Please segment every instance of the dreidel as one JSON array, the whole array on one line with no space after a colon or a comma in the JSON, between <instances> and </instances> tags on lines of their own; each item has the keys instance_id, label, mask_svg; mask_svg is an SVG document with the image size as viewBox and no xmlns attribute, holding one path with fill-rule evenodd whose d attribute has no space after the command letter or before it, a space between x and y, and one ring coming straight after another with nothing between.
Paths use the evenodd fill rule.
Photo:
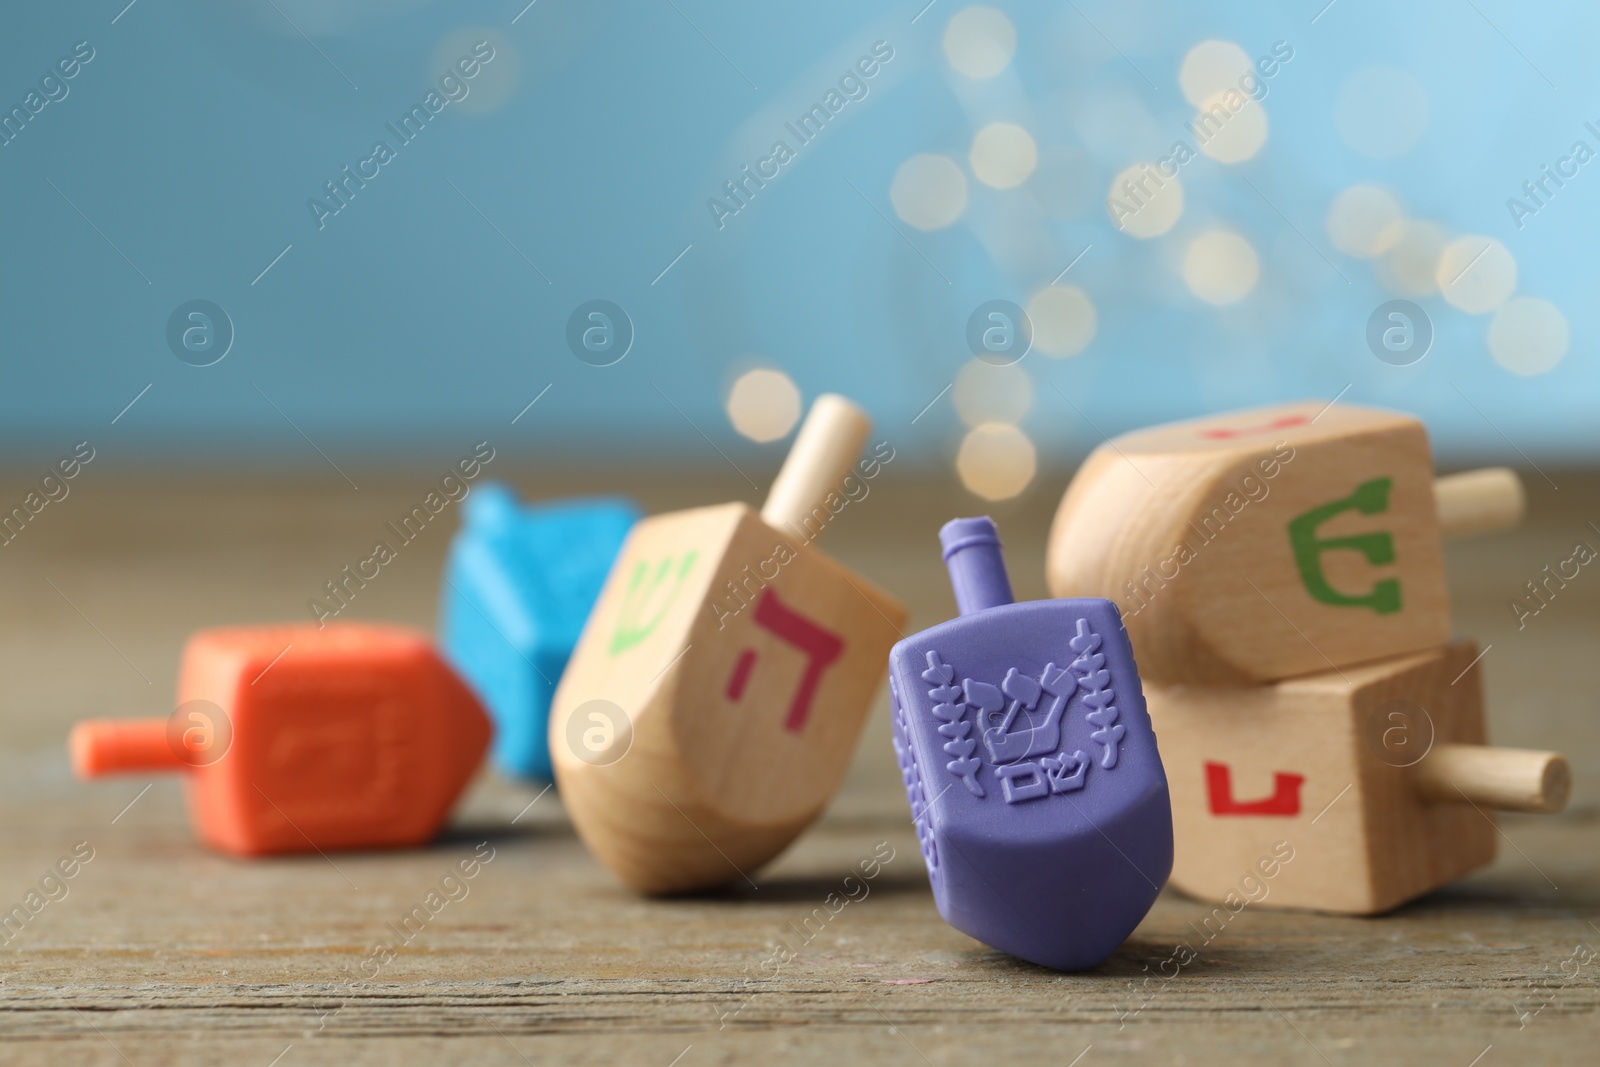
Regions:
<instances>
[{"instance_id":1,"label":"dreidel","mask_svg":"<svg viewBox=\"0 0 1600 1067\"><path fill-rule=\"evenodd\" d=\"M493 757L500 769L519 776L549 781L548 718L550 699L623 541L640 512L630 501L614 498L567 500L524 508L503 484L481 484L463 504L463 526L451 544L441 594L441 641L445 655L483 703L495 725Z\"/></svg>"},{"instance_id":2,"label":"dreidel","mask_svg":"<svg viewBox=\"0 0 1600 1067\"><path fill-rule=\"evenodd\" d=\"M864 412L842 396L822 395L815 401L759 514L737 502L645 518L633 528L584 629L552 702L550 745L555 779L578 832L595 856L629 887L650 894L690 891L740 881L784 849L824 809L846 770L906 611L895 600L812 546L862 478L877 474L874 457L857 462L871 425Z\"/></svg>"},{"instance_id":3,"label":"dreidel","mask_svg":"<svg viewBox=\"0 0 1600 1067\"><path fill-rule=\"evenodd\" d=\"M889 655L894 742L926 866L940 913L951 925L986 944L1050 968L1081 971L1102 962L1128 937L1153 904L1173 865L1173 826L1166 777L1144 702L1137 666L1114 604L1100 597L1014 603L995 525L986 517L953 520L939 535L961 616L899 641Z\"/></svg>"},{"instance_id":4,"label":"dreidel","mask_svg":"<svg viewBox=\"0 0 1600 1067\"><path fill-rule=\"evenodd\" d=\"M1520 520L1524 498L1516 474L1502 467L1435 479L1425 429L1411 416L1359 406L1305 402L1157 427L1112 439L1091 454L1069 485L1050 530L1047 560L1048 585L1055 596L1105 596L1118 602L1147 682L1250 685L1442 646L1451 638L1441 538L1510 527Z\"/></svg>"},{"instance_id":5,"label":"dreidel","mask_svg":"<svg viewBox=\"0 0 1600 1067\"><path fill-rule=\"evenodd\" d=\"M191 822L206 845L240 856L418 845L434 837L482 759L489 741L490 723L472 693L439 657L425 634L397 626L349 623L214 628L193 634L183 650L176 712L169 718L85 720L73 727L68 744L74 770L84 779L116 773L183 771Z\"/></svg>"},{"instance_id":6,"label":"dreidel","mask_svg":"<svg viewBox=\"0 0 1600 1067\"><path fill-rule=\"evenodd\" d=\"M1242 902L1352 914L1383 913L1493 861L1498 840L1493 811L1554 812L1564 808L1570 788L1569 763L1558 753L1487 746L1478 651L1464 640L1440 649L1259 686L1150 686L1147 691L1151 717L1160 733L1172 792L1176 846L1172 885L1197 898L1243 908Z\"/></svg>"}]
</instances>

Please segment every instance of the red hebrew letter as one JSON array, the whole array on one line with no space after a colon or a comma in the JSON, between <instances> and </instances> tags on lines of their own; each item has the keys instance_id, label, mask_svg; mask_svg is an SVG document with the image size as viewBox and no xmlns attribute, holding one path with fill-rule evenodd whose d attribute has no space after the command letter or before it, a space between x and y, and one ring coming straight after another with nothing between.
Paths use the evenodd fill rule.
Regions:
<instances>
[{"instance_id":1,"label":"red hebrew letter","mask_svg":"<svg viewBox=\"0 0 1600 1067\"><path fill-rule=\"evenodd\" d=\"M1236 801L1232 794L1230 769L1226 764L1205 762L1209 807L1213 815L1240 815L1293 816L1300 812L1300 787L1304 780L1303 775L1281 772L1275 773L1274 794L1262 799L1251 801Z\"/></svg>"},{"instance_id":2,"label":"red hebrew letter","mask_svg":"<svg viewBox=\"0 0 1600 1067\"><path fill-rule=\"evenodd\" d=\"M755 623L806 654L808 661L784 722L784 729L797 733L803 731L822 673L842 654L844 643L841 637L823 628L780 602L773 588L763 590L754 611ZM747 653L736 665L728 690L729 697L736 700L742 694L754 657Z\"/></svg>"},{"instance_id":3,"label":"red hebrew letter","mask_svg":"<svg viewBox=\"0 0 1600 1067\"><path fill-rule=\"evenodd\" d=\"M1215 428L1199 431L1199 437L1214 440L1226 440L1244 436L1260 434L1282 429L1310 424L1311 418L1301 413L1300 415L1285 416L1254 427L1228 428Z\"/></svg>"},{"instance_id":4,"label":"red hebrew letter","mask_svg":"<svg viewBox=\"0 0 1600 1067\"><path fill-rule=\"evenodd\" d=\"M755 649L747 649L743 650L728 681L725 694L728 699L733 702L739 701L742 697L757 656Z\"/></svg>"}]
</instances>

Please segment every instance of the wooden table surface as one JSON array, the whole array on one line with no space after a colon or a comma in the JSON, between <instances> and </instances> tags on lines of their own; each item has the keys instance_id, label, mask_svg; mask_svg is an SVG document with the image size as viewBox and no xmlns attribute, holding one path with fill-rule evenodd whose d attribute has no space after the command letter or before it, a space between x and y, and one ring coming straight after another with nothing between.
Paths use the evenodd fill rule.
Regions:
<instances>
[{"instance_id":1,"label":"wooden table surface","mask_svg":"<svg viewBox=\"0 0 1600 1067\"><path fill-rule=\"evenodd\" d=\"M1379 920L1245 909L1172 980L1150 977L1210 909L1169 889L1123 949L1091 974L1059 975L995 953L943 924L934 910L894 766L882 692L845 787L823 820L749 886L693 899L647 902L619 889L575 839L557 794L482 775L444 839L426 850L243 862L203 852L191 839L177 782L133 777L82 784L71 778L62 741L76 717L168 713L182 637L200 625L309 618L304 602L428 490L429 473L355 472L361 485L155 478L105 462L86 469L68 499L50 505L1 555L0 898L8 909L80 841L94 854L0 955L0 1062L89 1064L620 1063L689 1067L715 1063L1103 1064L1120 1062L1398 1064L1596 1063L1600 961L1576 965L1600 944L1600 653L1600 577L1585 572L1520 631L1507 602L1546 564L1568 558L1577 539L1600 546L1600 477L1566 470L1529 475L1530 520L1522 530L1449 548L1458 630L1485 643L1493 741L1566 751L1577 775L1573 805L1562 817L1507 817L1495 866ZM953 612L934 538L940 520L983 509L947 479L899 464L829 529L827 549L907 600L917 629ZM553 479L508 459L496 473L534 495L620 488L656 511L748 496L741 478L616 467ZM440 564L455 517L446 514L360 594L349 614L433 626ZM1043 596L1043 536L1066 471L1044 472L1026 498L996 507L1020 597ZM494 858L376 977L357 966L454 863L478 850ZM893 855L862 897L806 933L805 921L874 850Z\"/></svg>"}]
</instances>

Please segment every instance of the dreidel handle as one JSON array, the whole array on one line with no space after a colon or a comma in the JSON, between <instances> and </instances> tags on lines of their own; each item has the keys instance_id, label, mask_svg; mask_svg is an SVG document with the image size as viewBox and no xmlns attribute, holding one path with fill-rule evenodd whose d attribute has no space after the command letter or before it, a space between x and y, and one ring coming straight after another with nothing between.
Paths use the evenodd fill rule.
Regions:
<instances>
[{"instance_id":1,"label":"dreidel handle","mask_svg":"<svg viewBox=\"0 0 1600 1067\"><path fill-rule=\"evenodd\" d=\"M766 524L776 529L800 533L830 492L838 491L859 456L871 429L871 420L864 410L851 401L837 394L822 394L816 398L771 489L760 515Z\"/></svg>"},{"instance_id":2,"label":"dreidel handle","mask_svg":"<svg viewBox=\"0 0 1600 1067\"><path fill-rule=\"evenodd\" d=\"M74 772L81 778L92 778L121 772L187 770L188 766L173 749L168 738L168 720L164 718L138 719L94 719L81 721L74 726L69 737L69 751Z\"/></svg>"},{"instance_id":3,"label":"dreidel handle","mask_svg":"<svg viewBox=\"0 0 1600 1067\"><path fill-rule=\"evenodd\" d=\"M1522 522L1525 506L1525 493L1519 476L1509 468L1496 466L1436 478L1434 484L1436 509L1443 537L1454 538L1513 528Z\"/></svg>"},{"instance_id":4,"label":"dreidel handle","mask_svg":"<svg viewBox=\"0 0 1600 1067\"><path fill-rule=\"evenodd\" d=\"M1437 744L1414 770L1414 780L1421 794L1433 800L1459 803L1467 801L1505 811L1555 813L1566 807L1571 785L1570 765L1564 756L1555 752L1490 747L1476 744Z\"/></svg>"},{"instance_id":5,"label":"dreidel handle","mask_svg":"<svg viewBox=\"0 0 1600 1067\"><path fill-rule=\"evenodd\" d=\"M997 530L991 518L984 516L950 520L939 531L942 554L946 563L958 609L963 616L993 607L1011 604L1014 599Z\"/></svg>"}]
</instances>

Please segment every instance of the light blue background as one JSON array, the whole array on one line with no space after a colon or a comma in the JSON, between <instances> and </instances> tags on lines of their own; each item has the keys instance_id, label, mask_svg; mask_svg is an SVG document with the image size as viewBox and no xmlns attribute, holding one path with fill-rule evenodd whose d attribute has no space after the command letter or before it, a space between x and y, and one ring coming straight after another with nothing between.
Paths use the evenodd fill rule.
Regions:
<instances>
[{"instance_id":1,"label":"light blue background","mask_svg":"<svg viewBox=\"0 0 1600 1067\"><path fill-rule=\"evenodd\" d=\"M898 448L943 463L963 433L946 396L911 424L963 364L966 315L989 298L1025 299L1086 246L1093 248L1067 277L1097 303L1100 331L1085 354L1060 362L1029 355L1036 401L1023 426L1047 455L1080 453L1108 433L1181 416L1307 396L1376 403L1420 412L1448 457L1576 460L1597 455L1595 343L1600 164L1592 165L1519 233L1504 201L1600 117L1593 49L1600 18L1588 4L1547 3L1533 17L1511 0L1393 5L1371 0L1305 3L997 2L1019 27L1019 53L1005 76L977 87L950 72L939 41L959 3L868 4L847 0L765 5L707 0L552 0L499 2L259 0L100 0L10 7L0 45L0 103L9 110L76 41L89 40L97 56L0 156L0 434L15 462L48 461L85 436L151 458L257 457L310 467L323 463L283 416L337 460L448 458L485 436L556 458L675 452L716 463L698 430L720 444L737 440L721 407L732 378L757 362L782 366L807 395L837 389L863 401ZM1519 261L1518 292L1555 301L1572 325L1571 351L1551 374L1521 379L1493 363L1484 340L1487 321L1424 298L1439 332L1429 357L1409 369L1379 363L1362 340L1368 313L1388 297L1367 264L1333 252L1322 225L1333 194L1356 181L1394 186L1413 215L1504 241ZM887 191L897 166L917 151L964 157L976 126L1000 118L1024 123L1041 145L1075 146L1093 161L1084 214L1035 234L1039 261L996 263L983 241L1009 196L976 185L961 224L924 234L895 219ZM1270 84L1271 138L1257 159L1228 168L1202 156L1182 171L1189 209L1170 237L1145 243L1116 232L1102 206L1113 173L1165 153L1193 113L1176 84L1184 52L1208 36L1236 41L1253 57L1286 40L1296 56ZM515 63L517 86L503 107L481 115L450 106L321 232L305 203L427 91L442 38L473 25L492 29L500 71ZM897 53L859 100L720 233L704 201L879 38ZM1345 77L1373 63L1406 68L1429 93L1430 124L1412 152L1383 164L1355 155L1336 132L1332 102ZM1242 305L1216 310L1189 295L1172 263L1186 237L1217 223L1239 230L1261 253L1262 281ZM568 312L591 297L613 300L630 313L638 335L629 357L607 369L581 364L563 342ZM168 314L195 297L223 305L238 331L231 354L211 368L181 364L164 343ZM550 392L513 427L510 419L549 384ZM112 427L109 422L148 383L152 388Z\"/></svg>"}]
</instances>

